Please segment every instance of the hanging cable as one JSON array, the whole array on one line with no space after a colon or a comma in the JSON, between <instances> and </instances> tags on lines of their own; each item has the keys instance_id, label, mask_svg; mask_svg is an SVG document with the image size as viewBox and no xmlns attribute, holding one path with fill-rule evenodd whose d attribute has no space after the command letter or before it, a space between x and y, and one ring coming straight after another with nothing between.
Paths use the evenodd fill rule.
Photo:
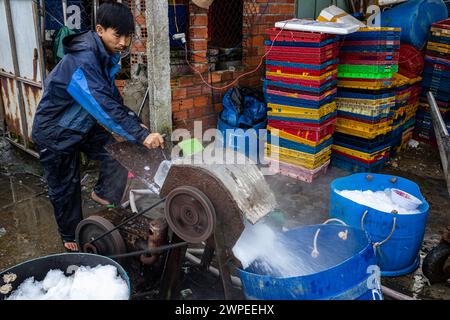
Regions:
<instances>
[{"instance_id":1,"label":"hanging cable","mask_svg":"<svg viewBox=\"0 0 450 320\"><path fill-rule=\"evenodd\" d=\"M235 85L240 79L257 71L262 65L266 56L270 53L274 45L276 40L281 33L284 29L288 22L287 20L285 23L273 40L271 45L268 51L262 56L260 61L257 67L254 69L241 75L234 80L229 84L225 86L221 87L218 87L210 85L204 78L201 72L196 69L189 61L188 56L188 52L186 43L184 44L185 52L185 58L186 62L191 69L200 76L201 79L203 83L204 83L210 88L217 90L224 90Z\"/></svg>"}]
</instances>

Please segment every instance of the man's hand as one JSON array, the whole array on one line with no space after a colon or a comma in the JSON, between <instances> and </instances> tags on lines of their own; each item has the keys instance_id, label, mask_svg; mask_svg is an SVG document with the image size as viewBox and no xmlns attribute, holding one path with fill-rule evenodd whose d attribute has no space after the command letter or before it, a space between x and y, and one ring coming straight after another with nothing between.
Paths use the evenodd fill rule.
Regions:
<instances>
[{"instance_id":1,"label":"man's hand","mask_svg":"<svg viewBox=\"0 0 450 320\"><path fill-rule=\"evenodd\" d=\"M147 148L151 149L159 147L164 148L164 140L162 136L158 133L152 133L147 136L143 143Z\"/></svg>"}]
</instances>

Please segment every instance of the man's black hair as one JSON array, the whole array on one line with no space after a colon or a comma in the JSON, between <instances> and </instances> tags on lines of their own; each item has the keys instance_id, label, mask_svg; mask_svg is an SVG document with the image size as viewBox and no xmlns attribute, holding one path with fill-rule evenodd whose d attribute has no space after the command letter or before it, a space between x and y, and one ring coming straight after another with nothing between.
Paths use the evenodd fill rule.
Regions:
<instances>
[{"instance_id":1,"label":"man's black hair","mask_svg":"<svg viewBox=\"0 0 450 320\"><path fill-rule=\"evenodd\" d=\"M99 8L97 14L97 23L106 29L111 28L115 30L119 35L123 35L127 36L132 34L134 32L135 28L134 18L129 8L124 4L110 1L112 2L104 2Z\"/></svg>"}]
</instances>

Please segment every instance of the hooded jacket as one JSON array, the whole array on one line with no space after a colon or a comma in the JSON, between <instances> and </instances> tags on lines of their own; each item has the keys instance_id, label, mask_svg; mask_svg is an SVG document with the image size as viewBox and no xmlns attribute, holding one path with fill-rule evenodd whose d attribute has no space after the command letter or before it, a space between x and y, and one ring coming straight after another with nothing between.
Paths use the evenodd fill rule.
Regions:
<instances>
[{"instance_id":1,"label":"hooded jacket","mask_svg":"<svg viewBox=\"0 0 450 320\"><path fill-rule=\"evenodd\" d=\"M132 142L142 143L150 132L141 126L138 116L123 104L123 100L114 82L116 73L120 70L120 54L108 54L99 36L93 31L88 31L83 33L67 36L63 41L65 56L52 71L45 81L45 89L34 118L32 134L33 141L38 145L57 151L68 151L85 138L94 127L97 122L110 131Z\"/></svg>"}]
</instances>

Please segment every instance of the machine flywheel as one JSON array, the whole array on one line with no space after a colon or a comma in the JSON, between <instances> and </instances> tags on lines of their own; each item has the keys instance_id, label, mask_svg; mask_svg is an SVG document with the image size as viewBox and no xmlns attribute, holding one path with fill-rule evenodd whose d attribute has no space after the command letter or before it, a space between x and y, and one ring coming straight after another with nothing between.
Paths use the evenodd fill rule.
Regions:
<instances>
[{"instance_id":1,"label":"machine flywheel","mask_svg":"<svg viewBox=\"0 0 450 320\"><path fill-rule=\"evenodd\" d=\"M167 196L165 204L165 215L168 224L175 234L185 241L192 243L199 243L209 238L214 230L216 220L215 209L208 197L201 191L195 187L187 186L183 186L173 189Z\"/></svg>"},{"instance_id":2,"label":"machine flywheel","mask_svg":"<svg viewBox=\"0 0 450 320\"><path fill-rule=\"evenodd\" d=\"M126 253L126 247L123 239L118 230L116 230L103 238L98 240L93 243L88 243L106 232L114 228L114 225L106 219L100 216L92 215L79 223L76 229L76 241L80 249L80 251L90 253L108 256L111 255Z\"/></svg>"}]
</instances>

